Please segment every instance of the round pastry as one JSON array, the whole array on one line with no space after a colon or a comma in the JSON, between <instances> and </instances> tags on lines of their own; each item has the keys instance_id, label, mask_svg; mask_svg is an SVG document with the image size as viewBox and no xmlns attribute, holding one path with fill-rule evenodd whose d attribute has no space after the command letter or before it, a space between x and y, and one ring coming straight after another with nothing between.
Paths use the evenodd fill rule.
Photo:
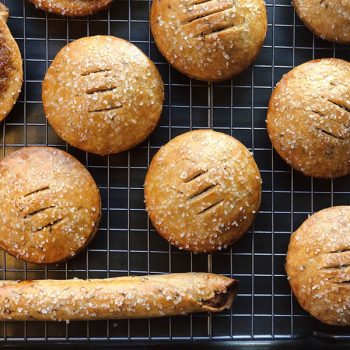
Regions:
<instances>
[{"instance_id":1,"label":"round pastry","mask_svg":"<svg viewBox=\"0 0 350 350\"><path fill-rule=\"evenodd\" d=\"M253 62L259 53L265 39L267 27L267 20L265 4L263 0L215 0L211 1L205 0L154 0L151 11L151 29L158 49L174 68L189 76L200 80L211 81L220 81L229 79L247 69Z\"/></svg>"},{"instance_id":2,"label":"round pastry","mask_svg":"<svg viewBox=\"0 0 350 350\"><path fill-rule=\"evenodd\" d=\"M93 153L103 155L121 152L130 149L145 140L155 128L160 118L164 96L162 80L154 64L134 45L122 39L109 36L96 36L83 38L71 43L62 49L55 58L46 75L43 84L43 103L45 112L50 123L61 138L77 148Z\"/></svg>"},{"instance_id":3,"label":"round pastry","mask_svg":"<svg viewBox=\"0 0 350 350\"><path fill-rule=\"evenodd\" d=\"M95 13L106 8L114 0L30 0L35 6L43 10L51 12L59 15L72 16L87 16Z\"/></svg>"},{"instance_id":4,"label":"round pastry","mask_svg":"<svg viewBox=\"0 0 350 350\"><path fill-rule=\"evenodd\" d=\"M318 36L324 39L344 44L350 44L350 0L295 0L293 1L296 12L307 27Z\"/></svg>"},{"instance_id":5,"label":"round pastry","mask_svg":"<svg viewBox=\"0 0 350 350\"><path fill-rule=\"evenodd\" d=\"M321 178L333 178L345 175L350 173L350 63L339 59L322 59L308 62L297 67L284 76L275 89L270 100L267 118L267 128L272 144L281 157L291 166L306 175Z\"/></svg>"},{"instance_id":6,"label":"round pastry","mask_svg":"<svg viewBox=\"0 0 350 350\"><path fill-rule=\"evenodd\" d=\"M181 249L197 252L209 252L225 248L243 235L252 223L260 204L261 192L261 178L257 165L247 148L236 139L228 135L210 130L198 130L185 133L173 139L159 150L152 160L145 182L145 197L146 207L153 225L162 237Z\"/></svg>"},{"instance_id":7,"label":"round pastry","mask_svg":"<svg viewBox=\"0 0 350 350\"><path fill-rule=\"evenodd\" d=\"M27 147L19 150L4 158L0 163L0 208L1 214L0 223L0 247L13 256L32 263L43 264L57 263L71 258L84 248L93 238L97 229L101 214L101 207L99 191L92 177L82 164L70 155L58 149L46 147Z\"/></svg>"},{"instance_id":8,"label":"round pastry","mask_svg":"<svg viewBox=\"0 0 350 350\"><path fill-rule=\"evenodd\" d=\"M286 269L291 287L295 296L303 308L316 318L323 322L331 325L350 326L350 206L339 206L322 210L308 218L292 236L289 245L286 263Z\"/></svg>"},{"instance_id":9,"label":"round pastry","mask_svg":"<svg viewBox=\"0 0 350 350\"><path fill-rule=\"evenodd\" d=\"M22 58L18 46L4 20L0 18L0 122L4 119L12 109L19 96L21 90L23 79L23 75Z\"/></svg>"}]
</instances>

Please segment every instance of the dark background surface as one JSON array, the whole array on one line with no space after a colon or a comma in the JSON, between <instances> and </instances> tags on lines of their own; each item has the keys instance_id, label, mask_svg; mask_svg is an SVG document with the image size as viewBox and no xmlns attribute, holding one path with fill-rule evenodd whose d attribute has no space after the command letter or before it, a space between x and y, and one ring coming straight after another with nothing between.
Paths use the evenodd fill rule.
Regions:
<instances>
[{"instance_id":1,"label":"dark background surface","mask_svg":"<svg viewBox=\"0 0 350 350\"><path fill-rule=\"evenodd\" d=\"M100 188L103 202L103 219L97 236L85 251L67 263L45 268L21 262L5 254L0 255L0 276L5 279L71 278L94 278L174 272L209 271L235 277L240 280L240 291L232 309L213 315L201 314L161 319L56 323L24 322L0 324L0 342L31 341L49 342L60 341L84 342L88 340L131 342L178 340L218 340L257 341L286 340L310 336L315 332L323 332L327 335L350 335L350 330L325 326L308 316L298 305L292 296L284 270L284 261L290 235L310 214L328 206L350 203L350 187L349 176L332 181L307 178L291 170L272 150L265 128L266 110L272 89L282 76L294 66L314 58L335 57L350 59L350 48L337 46L314 37L300 22L294 12L289 0L267 0L269 26L266 41L259 57L252 68L233 80L217 84L209 84L192 80L171 69L158 52L150 34L148 20L150 0L115 0L110 10L88 18L72 19L50 15L37 9L26 0L4 0L11 12L9 26L20 47L24 59L25 81L19 101L2 126L1 141L3 156L23 146L44 145L55 146L67 150L87 166ZM150 160L159 147L175 136L192 129L209 127L233 135L251 149L260 169L264 183L261 210L252 229L232 248L210 255L197 255L171 248L151 227L143 204L143 182ZM59 50L70 41L88 35L111 34L131 41L143 50L156 63L165 83L166 100L160 125L147 141L131 151L108 157L93 156L68 146L56 136L44 117L41 101L41 83L48 66ZM230 342L221 342L223 346L232 346Z\"/></svg>"}]
</instances>

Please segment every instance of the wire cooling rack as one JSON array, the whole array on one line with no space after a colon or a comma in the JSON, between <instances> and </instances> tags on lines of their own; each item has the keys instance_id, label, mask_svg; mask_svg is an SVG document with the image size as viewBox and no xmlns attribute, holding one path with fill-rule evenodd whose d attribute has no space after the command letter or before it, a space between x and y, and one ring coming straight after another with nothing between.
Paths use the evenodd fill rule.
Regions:
<instances>
[{"instance_id":1,"label":"wire cooling rack","mask_svg":"<svg viewBox=\"0 0 350 350\"><path fill-rule=\"evenodd\" d=\"M158 319L59 323L49 322L9 322L0 324L0 342L29 341L50 342L54 341L121 340L255 340L294 339L315 334L346 336L346 331L322 325L305 313L292 297L284 269L285 256L291 232L301 224L310 213L332 205L350 204L350 184L349 176L332 181L307 178L291 170L273 151L266 132L265 121L268 102L273 86L294 66L314 58L331 57L350 59L350 48L337 46L317 39L301 24L294 12L289 0L267 0L269 22L267 39L259 57L252 68L233 80L217 84L209 84L188 79L168 66L157 50L150 33L148 19L151 2L147 0L115 0L110 10L84 19L70 19L47 14L37 9L26 0L4 0L11 12L9 26L20 47L24 61L24 85L19 101L2 126L1 144L3 156L23 146L48 145L65 149L85 164L95 179L101 191L103 206L103 218L97 236L87 249L69 262L55 266L43 267L25 263L3 254L1 260L0 271L2 279L74 278L94 278L174 272L209 271L235 277L240 280L240 290L232 310L212 315L204 314ZM251 149L261 171L263 182L263 192L261 210L251 230L232 248L210 255L200 254L196 255L170 247L154 230L148 220L143 201L143 182L149 163L158 148L177 135L195 128L211 128L233 135ZM166 97L161 123L148 141L129 152L108 157L98 157L70 147L58 138L45 119L41 101L41 82L49 65L59 50L70 41L89 35L108 34L128 39L142 49L156 64L164 80Z\"/></svg>"}]
</instances>

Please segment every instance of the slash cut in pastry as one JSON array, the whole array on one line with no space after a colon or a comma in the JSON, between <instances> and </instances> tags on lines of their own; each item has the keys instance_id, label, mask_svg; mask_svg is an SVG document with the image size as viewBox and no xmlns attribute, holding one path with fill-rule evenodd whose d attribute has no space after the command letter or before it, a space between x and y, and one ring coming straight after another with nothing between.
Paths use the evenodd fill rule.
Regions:
<instances>
[{"instance_id":1,"label":"slash cut in pastry","mask_svg":"<svg viewBox=\"0 0 350 350\"><path fill-rule=\"evenodd\" d=\"M322 210L308 218L292 236L289 245L286 264L286 269L291 287L295 296L303 308L320 321L331 325L350 326L350 206L339 206Z\"/></svg>"},{"instance_id":2,"label":"slash cut in pastry","mask_svg":"<svg viewBox=\"0 0 350 350\"><path fill-rule=\"evenodd\" d=\"M80 39L69 44L58 53L48 70L43 83L43 104L46 115L50 123L60 137L73 146L85 151L101 155L117 153L130 149L147 139L157 125L161 115L164 96L162 79L156 67L146 55L134 45L122 39L110 36L94 36Z\"/></svg>"},{"instance_id":3,"label":"slash cut in pastry","mask_svg":"<svg viewBox=\"0 0 350 350\"><path fill-rule=\"evenodd\" d=\"M292 167L308 176L323 178L333 178L350 174L350 63L340 59L322 59L308 62L295 68L283 77L273 92L269 105L267 120L267 128L272 144L281 157Z\"/></svg>"},{"instance_id":4,"label":"slash cut in pastry","mask_svg":"<svg viewBox=\"0 0 350 350\"><path fill-rule=\"evenodd\" d=\"M146 208L154 226L161 236L179 248L195 252L209 252L223 249L234 242L244 234L251 225L259 208L261 196L261 177L257 166L248 149L236 139L228 135L210 130L197 130L180 135L161 148L152 161L145 182L145 196Z\"/></svg>"},{"instance_id":5,"label":"slash cut in pastry","mask_svg":"<svg viewBox=\"0 0 350 350\"><path fill-rule=\"evenodd\" d=\"M44 147L25 147L5 157L0 163L0 248L18 258L32 263L43 264L51 264L66 260L74 256L85 247L93 238L97 230L101 214L101 207L99 191L93 179L84 166L68 153L54 148Z\"/></svg>"},{"instance_id":6,"label":"slash cut in pastry","mask_svg":"<svg viewBox=\"0 0 350 350\"><path fill-rule=\"evenodd\" d=\"M263 0L154 0L151 11L151 28L157 47L162 54L173 67L184 74L197 79L207 81L220 81L229 79L241 73L251 65L259 53L265 39L267 27L267 20L265 4Z\"/></svg>"}]
</instances>

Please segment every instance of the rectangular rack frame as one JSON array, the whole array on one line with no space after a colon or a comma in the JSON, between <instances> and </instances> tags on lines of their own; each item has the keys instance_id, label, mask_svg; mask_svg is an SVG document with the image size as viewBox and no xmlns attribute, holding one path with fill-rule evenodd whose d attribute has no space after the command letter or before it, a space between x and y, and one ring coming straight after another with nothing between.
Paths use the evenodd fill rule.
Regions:
<instances>
[{"instance_id":1,"label":"rectangular rack frame","mask_svg":"<svg viewBox=\"0 0 350 350\"><path fill-rule=\"evenodd\" d=\"M268 34L259 58L249 70L233 80L217 84L210 84L189 79L172 69L159 54L150 33L148 19L151 0L115 0L109 10L87 18L68 18L55 16L36 9L28 0L4 0L10 10L9 26L21 49L24 63L24 85L19 101L2 126L2 157L23 146L48 145L65 149L85 164L94 177L101 191L103 204L103 219L97 236L87 249L69 262L55 266L43 267L21 262L3 253L0 265L0 274L3 279L71 278L99 278L116 276L195 271L211 271L240 279L240 291L232 309L219 314L201 314L161 319L58 323L50 322L9 322L0 324L0 343L37 342L43 343L101 341L112 344L150 341L154 342L174 340L183 341L204 340L208 343L216 341L242 341L247 344L252 341L287 341L310 337L350 339L350 331L322 325L304 312L292 297L284 269L284 261L290 235L311 213L329 206L350 203L350 177L333 180L320 180L307 178L292 170L276 155L267 136L265 123L268 101L273 88L283 75L295 66L314 58L337 57L350 60L350 48L334 45L316 38L299 21L289 0L267 0L268 22ZM207 255L184 252L171 247L155 232L148 220L143 201L143 181L151 158L160 147L173 137L186 131L199 128L210 128L230 134L244 143L254 155L263 177L263 198L260 212L251 230L233 247L221 252ZM41 83L47 69L59 49L71 41L85 35L107 34L125 38L140 47L156 64L164 80L166 97L161 123L150 139L130 152L108 157L98 157L70 147L57 137L44 116L41 100Z\"/></svg>"}]
</instances>

